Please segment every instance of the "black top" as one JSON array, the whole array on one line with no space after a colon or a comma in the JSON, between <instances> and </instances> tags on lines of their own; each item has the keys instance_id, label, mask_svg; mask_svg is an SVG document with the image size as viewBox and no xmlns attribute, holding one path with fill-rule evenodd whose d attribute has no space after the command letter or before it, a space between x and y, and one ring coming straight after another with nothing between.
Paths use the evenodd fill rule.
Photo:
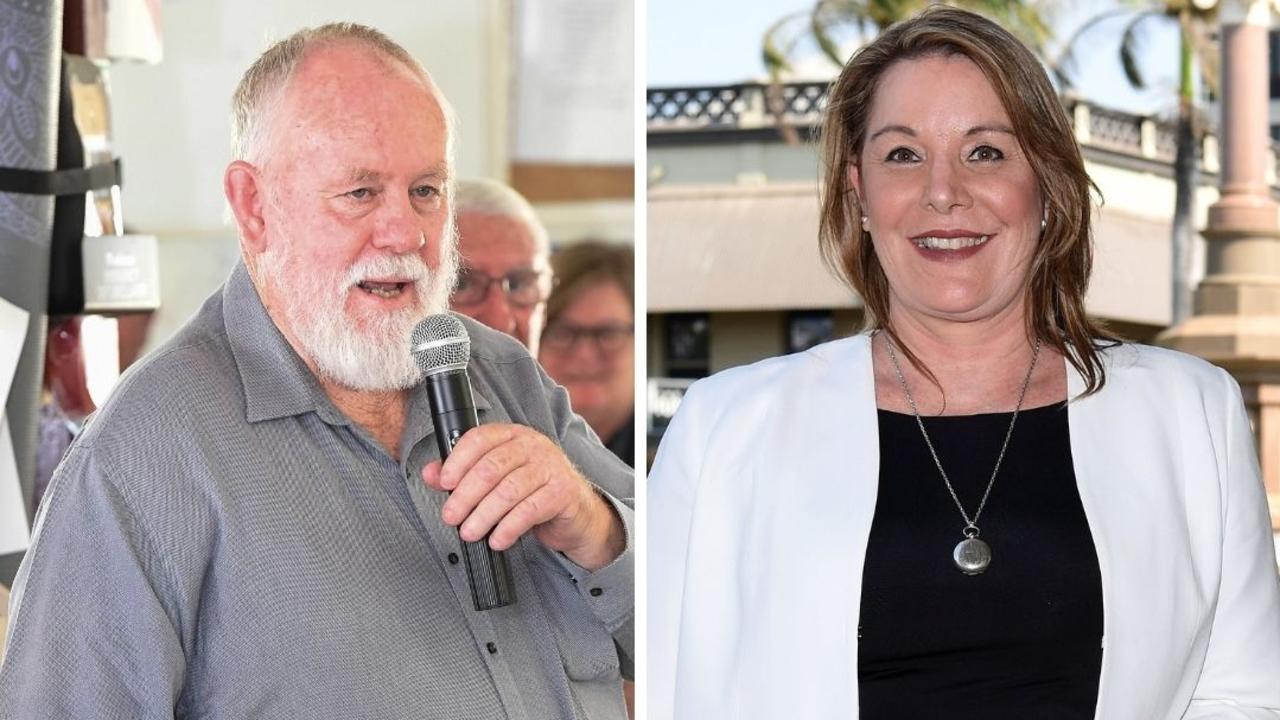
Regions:
<instances>
[{"instance_id":1,"label":"black top","mask_svg":"<svg viewBox=\"0 0 1280 720\"><path fill-rule=\"evenodd\" d=\"M858 647L860 718L1038 718L1094 718L1101 665L1103 624L1100 570L1074 477L1065 402L1020 412L1002 467L978 525L993 557L983 574L966 576L953 565L952 550L963 537L964 522L936 467L913 416L881 410L878 414L881 460L878 497L864 567ZM926 418L925 423L942 464L970 517L976 511L1003 441L1012 413Z\"/></svg>"},{"instance_id":2,"label":"black top","mask_svg":"<svg viewBox=\"0 0 1280 720\"><path fill-rule=\"evenodd\" d=\"M629 466L634 466L634 451L635 447L634 438L634 411L627 422L608 439L604 443L605 447Z\"/></svg>"}]
</instances>

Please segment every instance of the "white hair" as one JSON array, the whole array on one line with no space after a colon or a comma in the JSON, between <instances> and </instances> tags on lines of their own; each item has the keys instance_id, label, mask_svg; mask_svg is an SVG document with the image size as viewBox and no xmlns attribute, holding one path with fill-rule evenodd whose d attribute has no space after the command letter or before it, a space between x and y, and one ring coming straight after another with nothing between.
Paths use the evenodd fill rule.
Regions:
<instances>
[{"instance_id":1,"label":"white hair","mask_svg":"<svg viewBox=\"0 0 1280 720\"><path fill-rule=\"evenodd\" d=\"M351 390L382 392L407 389L421 381L421 372L411 354L411 332L424 316L445 312L459 266L455 226L450 218L442 234L441 262L435 271L430 270L416 252L372 256L342 271L322 273L309 266L307 256L298 252L293 242L276 243L258 257L256 282L272 284L279 298L280 321L289 327L300 346L298 353L310 361L317 375ZM416 305L374 316L352 317L345 309L348 293L366 278L397 277L415 282Z\"/></svg>"},{"instance_id":2,"label":"white hair","mask_svg":"<svg viewBox=\"0 0 1280 720\"><path fill-rule=\"evenodd\" d=\"M305 58L314 50L341 44L355 44L386 60L400 63L416 75L438 103L445 118L447 162L453 167L456 120L452 106L434 83L430 75L417 59L387 35L372 27L348 22L340 22L302 29L270 46L248 69L242 77L232 97L232 158L260 166L270 145L267 136L272 125L273 116L289 80Z\"/></svg>"},{"instance_id":3,"label":"white hair","mask_svg":"<svg viewBox=\"0 0 1280 720\"><path fill-rule=\"evenodd\" d=\"M454 200L455 213L459 216L468 213L509 217L524 226L534 240L537 252L544 255L549 254L550 244L548 232L527 200L511 187L495 180L484 178L462 178L457 181Z\"/></svg>"}]
</instances>

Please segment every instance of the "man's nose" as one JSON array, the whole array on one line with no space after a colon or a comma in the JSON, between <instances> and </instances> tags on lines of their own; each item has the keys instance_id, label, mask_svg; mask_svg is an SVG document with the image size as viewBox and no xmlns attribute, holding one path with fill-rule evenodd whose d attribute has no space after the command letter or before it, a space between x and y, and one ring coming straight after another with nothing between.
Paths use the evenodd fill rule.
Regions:
<instances>
[{"instance_id":1,"label":"man's nose","mask_svg":"<svg viewBox=\"0 0 1280 720\"><path fill-rule=\"evenodd\" d=\"M495 283L488 287L484 298L476 310L475 318L484 324L494 329L510 334L514 333L516 326L516 317L508 298L502 287Z\"/></svg>"},{"instance_id":2,"label":"man's nose","mask_svg":"<svg viewBox=\"0 0 1280 720\"><path fill-rule=\"evenodd\" d=\"M427 242L422 218L414 208L410 199L406 197L396 200L390 200L379 212L379 217L375 225L372 243L377 248L398 254L406 254L419 251Z\"/></svg>"}]
</instances>

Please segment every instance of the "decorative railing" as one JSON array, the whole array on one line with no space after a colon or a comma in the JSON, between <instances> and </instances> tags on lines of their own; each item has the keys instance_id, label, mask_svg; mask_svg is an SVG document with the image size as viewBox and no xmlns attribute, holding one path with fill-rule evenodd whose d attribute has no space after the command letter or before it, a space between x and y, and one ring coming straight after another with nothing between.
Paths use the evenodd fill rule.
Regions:
<instances>
[{"instance_id":1,"label":"decorative railing","mask_svg":"<svg viewBox=\"0 0 1280 720\"><path fill-rule=\"evenodd\" d=\"M652 88L647 91L647 130L651 138L739 131L780 131L779 137L798 129L816 130L821 124L829 84L824 82L803 82L773 86L766 83L749 83L715 86ZM1084 147L1162 163L1172 163L1176 150L1176 126L1170 122L1101 107L1076 99L1063 99L1078 140ZM1205 135L1197 153L1204 171L1214 173L1220 171L1216 135ZM1272 143L1269 179L1275 184L1274 167L1280 163L1280 145Z\"/></svg>"},{"instance_id":2,"label":"decorative railing","mask_svg":"<svg viewBox=\"0 0 1280 720\"><path fill-rule=\"evenodd\" d=\"M647 100L647 114L650 131L657 127L667 129L719 128L734 128L739 126L741 117L747 110L744 90L748 86L720 86L661 89L649 89Z\"/></svg>"},{"instance_id":3,"label":"decorative railing","mask_svg":"<svg viewBox=\"0 0 1280 720\"><path fill-rule=\"evenodd\" d=\"M779 115L787 126L819 126L826 103L828 83L822 82L790 83L777 86L755 83L731 85L669 88L649 88L647 95L647 115L649 132L705 130L742 130L776 128Z\"/></svg>"},{"instance_id":4,"label":"decorative railing","mask_svg":"<svg viewBox=\"0 0 1280 720\"><path fill-rule=\"evenodd\" d=\"M1105 108L1086 106L1086 112L1082 114L1087 120L1088 134L1092 145L1105 149L1141 154L1143 136L1142 117ZM1081 113L1077 111L1072 114L1078 136L1084 124L1080 122Z\"/></svg>"}]
</instances>

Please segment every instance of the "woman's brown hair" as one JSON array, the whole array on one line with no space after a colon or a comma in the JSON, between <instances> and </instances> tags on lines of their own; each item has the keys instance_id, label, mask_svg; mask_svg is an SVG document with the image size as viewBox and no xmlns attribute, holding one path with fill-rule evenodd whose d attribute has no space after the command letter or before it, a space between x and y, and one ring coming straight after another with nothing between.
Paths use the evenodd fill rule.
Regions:
<instances>
[{"instance_id":1,"label":"woman's brown hair","mask_svg":"<svg viewBox=\"0 0 1280 720\"><path fill-rule=\"evenodd\" d=\"M858 165L876 89L887 70L897 62L935 55L967 57L984 73L1008 113L1015 134L1037 178L1044 201L1047 221L1034 253L1026 285L1027 335L1062 353L1084 378L1087 394L1098 391L1106 381L1099 341L1116 339L1100 323L1088 316L1083 305L1092 267L1091 193L1098 190L1087 174L1065 110L1038 59L1008 31L978 14L936 4L913 18L894 25L851 58L830 90L823 132L823 153L826 173L821 203L820 246L825 262L859 294L865 303L867 328L884 330L915 366L933 377L888 324L889 286L869 236L860 225L863 209L849 179L849 167Z\"/></svg>"},{"instance_id":2,"label":"woman's brown hair","mask_svg":"<svg viewBox=\"0 0 1280 720\"><path fill-rule=\"evenodd\" d=\"M585 241L563 248L553 255L551 261L556 282L547 303L546 314L546 326L553 324L582 292L601 283L612 283L618 286L634 309L634 251L630 245L611 244L595 241Z\"/></svg>"}]
</instances>

